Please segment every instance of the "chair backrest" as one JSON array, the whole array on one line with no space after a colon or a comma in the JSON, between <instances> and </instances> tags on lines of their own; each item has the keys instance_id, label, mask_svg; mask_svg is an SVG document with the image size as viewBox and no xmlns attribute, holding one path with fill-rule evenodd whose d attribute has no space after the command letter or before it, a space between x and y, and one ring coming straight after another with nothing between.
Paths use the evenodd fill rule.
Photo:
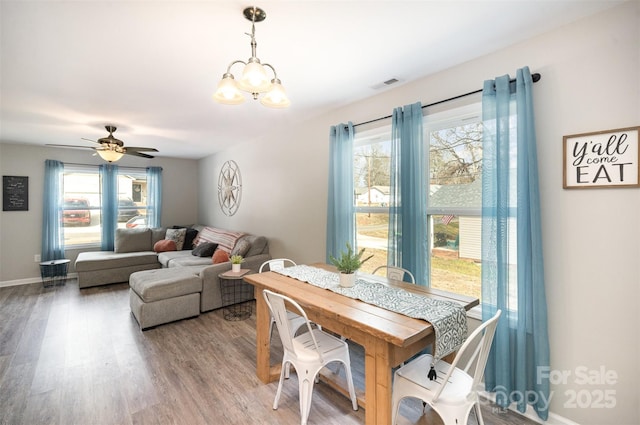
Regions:
<instances>
[{"instance_id":1,"label":"chair backrest","mask_svg":"<svg viewBox=\"0 0 640 425\"><path fill-rule=\"evenodd\" d=\"M281 258L277 259L274 259L266 261L261 265L259 269L259 273L262 273L264 268L268 265L269 267L269 271L279 270L284 269L287 265L294 266L297 264L294 261L286 258Z\"/></svg>"},{"instance_id":2,"label":"chair backrest","mask_svg":"<svg viewBox=\"0 0 640 425\"><path fill-rule=\"evenodd\" d=\"M498 321L501 314L501 310L497 310L496 314L482 324L471 333L459 350L446 376L442 382L448 382L450 377L460 360L465 357L465 352L470 349L475 347L473 354L469 357L463 370L468 373L471 366L475 363L475 368L470 375L473 376L473 383L471 388L477 388L483 378L484 372L488 358ZM445 385L441 385L433 398L434 403L438 399Z\"/></svg>"},{"instance_id":3,"label":"chair backrest","mask_svg":"<svg viewBox=\"0 0 640 425\"><path fill-rule=\"evenodd\" d=\"M305 319L307 327L313 341L315 350L320 360L322 359L317 341L312 331L311 324L306 314L300 305L295 301L288 297L266 289L263 292L263 296L274 320L276 324L284 349L296 355L291 328L291 323L288 318L285 301L291 305L297 311L293 311Z\"/></svg>"},{"instance_id":4,"label":"chair backrest","mask_svg":"<svg viewBox=\"0 0 640 425\"><path fill-rule=\"evenodd\" d=\"M413 275L410 271L400 267L383 265L376 268L373 272L374 275L378 271L386 268L386 276L390 279L404 281L405 275L409 277L411 283L415 283L415 279Z\"/></svg>"}]
</instances>

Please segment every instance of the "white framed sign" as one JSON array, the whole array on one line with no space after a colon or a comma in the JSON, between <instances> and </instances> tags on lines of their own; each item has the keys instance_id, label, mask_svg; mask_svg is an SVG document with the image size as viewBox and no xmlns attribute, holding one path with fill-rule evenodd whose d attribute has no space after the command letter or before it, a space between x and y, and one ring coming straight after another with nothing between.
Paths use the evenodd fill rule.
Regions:
<instances>
[{"instance_id":1,"label":"white framed sign","mask_svg":"<svg viewBox=\"0 0 640 425\"><path fill-rule=\"evenodd\" d=\"M563 188L567 189L582 188L614 187L640 187L639 171L640 157L640 150L638 146L640 127L631 127L590 133L563 136Z\"/></svg>"}]
</instances>

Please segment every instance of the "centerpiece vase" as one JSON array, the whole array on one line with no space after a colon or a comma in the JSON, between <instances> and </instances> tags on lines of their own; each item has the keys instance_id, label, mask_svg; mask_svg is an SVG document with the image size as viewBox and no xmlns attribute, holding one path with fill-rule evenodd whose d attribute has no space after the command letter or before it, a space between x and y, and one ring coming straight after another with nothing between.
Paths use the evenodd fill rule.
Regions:
<instances>
[{"instance_id":1,"label":"centerpiece vase","mask_svg":"<svg viewBox=\"0 0 640 425\"><path fill-rule=\"evenodd\" d=\"M355 273L348 273L350 274L344 273L339 273L340 282L340 286L343 287L353 287L355 283L355 279L356 275Z\"/></svg>"}]
</instances>

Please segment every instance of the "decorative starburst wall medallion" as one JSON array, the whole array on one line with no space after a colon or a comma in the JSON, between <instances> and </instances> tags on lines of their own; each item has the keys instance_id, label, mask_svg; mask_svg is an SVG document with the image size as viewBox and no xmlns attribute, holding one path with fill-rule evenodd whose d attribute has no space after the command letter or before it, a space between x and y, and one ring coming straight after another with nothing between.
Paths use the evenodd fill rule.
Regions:
<instances>
[{"instance_id":1,"label":"decorative starburst wall medallion","mask_svg":"<svg viewBox=\"0 0 640 425\"><path fill-rule=\"evenodd\" d=\"M237 211L240 205L242 189L241 174L238 166L233 159L225 162L219 174L218 189L218 198L221 209L225 215L230 216L234 215Z\"/></svg>"}]
</instances>

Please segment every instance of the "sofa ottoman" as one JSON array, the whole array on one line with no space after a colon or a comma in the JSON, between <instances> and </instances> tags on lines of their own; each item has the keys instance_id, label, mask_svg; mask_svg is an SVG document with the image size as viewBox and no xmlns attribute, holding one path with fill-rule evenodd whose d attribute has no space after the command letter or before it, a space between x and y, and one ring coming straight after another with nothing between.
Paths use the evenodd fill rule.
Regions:
<instances>
[{"instance_id":1,"label":"sofa ottoman","mask_svg":"<svg viewBox=\"0 0 640 425\"><path fill-rule=\"evenodd\" d=\"M199 268L181 267L182 268L159 269L149 270L132 273L129 278L130 292L130 308L142 330L155 326L187 318L198 316L200 312L200 298L202 290L202 280L198 274Z\"/></svg>"}]
</instances>

